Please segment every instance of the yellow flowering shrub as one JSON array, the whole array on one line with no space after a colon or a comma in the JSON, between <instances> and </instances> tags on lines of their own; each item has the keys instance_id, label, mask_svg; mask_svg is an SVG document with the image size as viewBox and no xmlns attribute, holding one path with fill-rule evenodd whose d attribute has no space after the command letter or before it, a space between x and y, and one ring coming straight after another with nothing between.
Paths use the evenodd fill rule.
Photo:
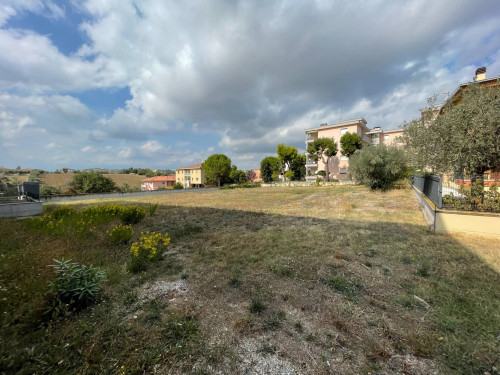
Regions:
<instances>
[{"instance_id":1,"label":"yellow flowering shrub","mask_svg":"<svg viewBox=\"0 0 500 375\"><path fill-rule=\"evenodd\" d=\"M130 270L133 272L137 272L145 270L147 268L147 264L151 261L159 260L165 250L171 239L168 237L168 233L163 234L155 232L141 232L139 241L133 243L130 249L132 260L130 266Z\"/></svg>"},{"instance_id":2,"label":"yellow flowering shrub","mask_svg":"<svg viewBox=\"0 0 500 375\"><path fill-rule=\"evenodd\" d=\"M114 244L124 243L128 243L130 240L134 233L134 232L131 225L127 225L119 224L119 225L115 227L112 231L107 231L107 237L110 242Z\"/></svg>"}]
</instances>

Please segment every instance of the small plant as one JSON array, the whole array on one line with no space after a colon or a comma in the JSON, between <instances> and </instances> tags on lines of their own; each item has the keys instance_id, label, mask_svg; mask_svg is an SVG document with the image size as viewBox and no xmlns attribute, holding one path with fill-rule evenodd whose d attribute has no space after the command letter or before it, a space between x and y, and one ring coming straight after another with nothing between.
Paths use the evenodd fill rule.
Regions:
<instances>
[{"instance_id":1,"label":"small plant","mask_svg":"<svg viewBox=\"0 0 500 375\"><path fill-rule=\"evenodd\" d=\"M256 314L260 315L267 308L264 302L263 294L259 293L255 293L252 297L251 299L250 312Z\"/></svg>"},{"instance_id":2,"label":"small plant","mask_svg":"<svg viewBox=\"0 0 500 375\"><path fill-rule=\"evenodd\" d=\"M431 265L428 261L424 260L423 261L422 260L418 266L417 273L417 274L422 277L426 277L430 276L430 273Z\"/></svg>"},{"instance_id":3,"label":"small plant","mask_svg":"<svg viewBox=\"0 0 500 375\"><path fill-rule=\"evenodd\" d=\"M154 215L156 211L158 206L158 202L154 203L156 204L151 204L150 202L149 207L149 216L153 216Z\"/></svg>"},{"instance_id":4,"label":"small plant","mask_svg":"<svg viewBox=\"0 0 500 375\"><path fill-rule=\"evenodd\" d=\"M135 273L146 270L149 262L156 261L160 259L167 246L170 242L170 239L167 233L163 235L161 233L151 232L141 232L141 234L138 242L134 242L131 246L131 253L132 259L129 267L130 271Z\"/></svg>"},{"instance_id":5,"label":"small plant","mask_svg":"<svg viewBox=\"0 0 500 375\"><path fill-rule=\"evenodd\" d=\"M121 243L125 244L129 242L132 237L134 232L131 226L132 225L126 225L120 224L114 228L111 232L107 231L107 237L110 242L114 244L119 244Z\"/></svg>"},{"instance_id":6,"label":"small plant","mask_svg":"<svg viewBox=\"0 0 500 375\"><path fill-rule=\"evenodd\" d=\"M105 273L100 269L88 266L77 264L63 258L60 260L54 259L55 264L48 267L52 267L55 273L55 280L51 282L48 294L52 296L50 306L46 309L46 314L55 318L63 312L67 310L80 310L95 302L101 290L100 284L106 280Z\"/></svg>"},{"instance_id":7,"label":"small plant","mask_svg":"<svg viewBox=\"0 0 500 375\"><path fill-rule=\"evenodd\" d=\"M264 330L269 331L275 331L281 327L282 323L286 316L285 312L283 311L279 311L272 314L264 321L263 326Z\"/></svg>"},{"instance_id":8,"label":"small plant","mask_svg":"<svg viewBox=\"0 0 500 375\"><path fill-rule=\"evenodd\" d=\"M130 224L135 224L139 223L142 219L144 219L146 213L146 209L138 207L139 206L130 206L122 208L120 215L121 222L127 225Z\"/></svg>"},{"instance_id":9,"label":"small plant","mask_svg":"<svg viewBox=\"0 0 500 375\"><path fill-rule=\"evenodd\" d=\"M271 354L271 355L276 353L276 346L270 343L263 343L261 347L256 352L264 355Z\"/></svg>"},{"instance_id":10,"label":"small plant","mask_svg":"<svg viewBox=\"0 0 500 375\"><path fill-rule=\"evenodd\" d=\"M344 278L340 276L333 277L326 279L320 279L324 284L332 288L336 291L350 299L353 299L357 297L359 290L359 286L355 283Z\"/></svg>"},{"instance_id":11,"label":"small plant","mask_svg":"<svg viewBox=\"0 0 500 375\"><path fill-rule=\"evenodd\" d=\"M304 329L302 324L299 320L299 322L296 322L294 325L295 330L299 333L303 333Z\"/></svg>"},{"instance_id":12,"label":"small plant","mask_svg":"<svg viewBox=\"0 0 500 375\"><path fill-rule=\"evenodd\" d=\"M176 182L173 187L174 191L175 190L183 189L184 187L182 183L178 182Z\"/></svg>"}]
</instances>

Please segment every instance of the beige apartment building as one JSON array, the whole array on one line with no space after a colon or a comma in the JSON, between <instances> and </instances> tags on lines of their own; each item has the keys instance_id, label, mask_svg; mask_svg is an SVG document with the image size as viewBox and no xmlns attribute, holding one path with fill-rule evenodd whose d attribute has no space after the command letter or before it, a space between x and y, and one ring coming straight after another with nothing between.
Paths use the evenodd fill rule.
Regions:
<instances>
[{"instance_id":1,"label":"beige apartment building","mask_svg":"<svg viewBox=\"0 0 500 375\"><path fill-rule=\"evenodd\" d=\"M182 183L185 188L197 188L205 186L205 174L202 169L200 164L195 164L188 166L183 167L175 169L176 177L176 182Z\"/></svg>"},{"instance_id":2,"label":"beige apartment building","mask_svg":"<svg viewBox=\"0 0 500 375\"><path fill-rule=\"evenodd\" d=\"M340 138L346 133L355 133L361 136L363 147L369 146L388 145L392 145L397 144L397 138L403 133L403 129L384 131L379 127L375 127L371 129L367 127L367 122L363 117L351 120L343 121L332 125L322 124L318 127L305 130L306 136L306 147L318 138L333 138L338 146L338 151L336 156L330 158L329 165L329 179L333 179L344 180L348 178L349 157L341 155ZM316 180L318 171L325 170L325 166L322 160L314 161L311 155L306 153L306 181L312 181Z\"/></svg>"}]
</instances>

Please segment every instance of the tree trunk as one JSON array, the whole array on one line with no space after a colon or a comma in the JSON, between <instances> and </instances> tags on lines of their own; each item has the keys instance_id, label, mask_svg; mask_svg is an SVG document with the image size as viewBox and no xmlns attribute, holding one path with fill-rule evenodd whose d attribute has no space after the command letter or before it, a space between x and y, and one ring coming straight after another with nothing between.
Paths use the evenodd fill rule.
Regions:
<instances>
[{"instance_id":1,"label":"tree trunk","mask_svg":"<svg viewBox=\"0 0 500 375\"><path fill-rule=\"evenodd\" d=\"M329 158L327 157L325 165L325 182L329 182L329 165L328 167Z\"/></svg>"},{"instance_id":2,"label":"tree trunk","mask_svg":"<svg viewBox=\"0 0 500 375\"><path fill-rule=\"evenodd\" d=\"M220 178L218 178L218 186L220 189Z\"/></svg>"}]
</instances>

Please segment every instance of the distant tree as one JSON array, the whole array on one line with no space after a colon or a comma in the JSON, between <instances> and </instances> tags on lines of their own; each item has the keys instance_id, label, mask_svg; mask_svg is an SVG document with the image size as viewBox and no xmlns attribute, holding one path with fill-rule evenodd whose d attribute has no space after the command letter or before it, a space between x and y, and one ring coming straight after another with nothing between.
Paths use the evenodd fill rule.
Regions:
<instances>
[{"instance_id":1,"label":"distant tree","mask_svg":"<svg viewBox=\"0 0 500 375\"><path fill-rule=\"evenodd\" d=\"M184 188L183 184L180 182L176 182L173 187L174 190L179 190Z\"/></svg>"},{"instance_id":2,"label":"distant tree","mask_svg":"<svg viewBox=\"0 0 500 375\"><path fill-rule=\"evenodd\" d=\"M356 151L361 149L362 147L362 137L355 133L350 133L348 132L343 135L340 140L341 150L342 155L349 157Z\"/></svg>"},{"instance_id":3,"label":"distant tree","mask_svg":"<svg viewBox=\"0 0 500 375\"><path fill-rule=\"evenodd\" d=\"M262 180L266 183L272 182L273 181L273 177L272 177L275 173L279 174L278 172L280 169L280 163L277 157L269 156L262 159L260 166L261 168L261 176Z\"/></svg>"},{"instance_id":4,"label":"distant tree","mask_svg":"<svg viewBox=\"0 0 500 375\"><path fill-rule=\"evenodd\" d=\"M298 153L297 148L292 146L287 146L284 144L279 144L277 147L278 161L279 159L281 170L281 171L286 181L286 177L284 175L286 171L290 169L292 161L297 157Z\"/></svg>"},{"instance_id":5,"label":"distant tree","mask_svg":"<svg viewBox=\"0 0 500 375\"><path fill-rule=\"evenodd\" d=\"M215 154L210 156L203 162L201 167L205 174L206 179L210 183L216 183L219 188L221 185L221 181L223 181L229 177L231 170L231 161L226 155L222 154Z\"/></svg>"},{"instance_id":6,"label":"distant tree","mask_svg":"<svg viewBox=\"0 0 500 375\"><path fill-rule=\"evenodd\" d=\"M292 160L290 167L292 172L293 172L293 176L292 179L296 181L299 181L304 179L305 178L306 170L305 166L306 162L306 156L301 154L298 154L296 158Z\"/></svg>"},{"instance_id":7,"label":"distant tree","mask_svg":"<svg viewBox=\"0 0 500 375\"><path fill-rule=\"evenodd\" d=\"M31 170L28 177L28 181L33 182L40 182L40 176L43 172L42 170L38 169L35 169Z\"/></svg>"},{"instance_id":8,"label":"distant tree","mask_svg":"<svg viewBox=\"0 0 500 375\"><path fill-rule=\"evenodd\" d=\"M403 149L393 146L382 146L365 147L350 157L349 170L356 181L373 189L387 190L393 186L395 182L405 177L406 173L406 159Z\"/></svg>"},{"instance_id":9,"label":"distant tree","mask_svg":"<svg viewBox=\"0 0 500 375\"><path fill-rule=\"evenodd\" d=\"M315 160L321 159L325 166L325 177L326 181L329 181L329 162L331 158L337 154L337 144L333 138L316 138L314 142L307 147L307 152L312 155Z\"/></svg>"},{"instance_id":10,"label":"distant tree","mask_svg":"<svg viewBox=\"0 0 500 375\"><path fill-rule=\"evenodd\" d=\"M111 192L116 190L117 188L114 182L111 178L103 176L100 172L81 172L74 175L71 187L79 193L96 193Z\"/></svg>"},{"instance_id":11,"label":"distant tree","mask_svg":"<svg viewBox=\"0 0 500 375\"><path fill-rule=\"evenodd\" d=\"M242 170L237 169L236 165L232 167L229 177L231 181L232 182L238 184L239 184L247 182L247 179L246 172Z\"/></svg>"},{"instance_id":12,"label":"distant tree","mask_svg":"<svg viewBox=\"0 0 500 375\"><path fill-rule=\"evenodd\" d=\"M403 124L404 132L401 138L410 157L411 164L417 168L427 168L441 172L449 171L462 172L466 171L474 175L481 175L487 170L500 168L500 86L482 88L476 83L468 85L462 92L460 102L449 100L441 111L435 107L435 97L430 99L428 107L422 110L422 117Z\"/></svg>"}]
</instances>

